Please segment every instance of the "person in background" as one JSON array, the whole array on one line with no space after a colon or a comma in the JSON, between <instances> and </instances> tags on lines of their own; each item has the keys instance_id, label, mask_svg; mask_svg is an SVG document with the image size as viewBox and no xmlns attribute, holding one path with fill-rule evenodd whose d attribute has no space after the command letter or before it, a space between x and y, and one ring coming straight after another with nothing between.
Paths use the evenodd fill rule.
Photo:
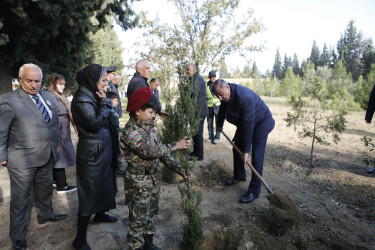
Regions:
<instances>
[{"instance_id":1,"label":"person in background","mask_svg":"<svg viewBox=\"0 0 375 250\"><path fill-rule=\"evenodd\" d=\"M116 202L115 197L117 190L116 176L115 172L118 163L117 159L119 154L118 139L119 134L111 114L112 104L102 89L108 82L105 68L97 64L90 64L77 73L76 78L79 88L75 93L73 98L71 107L73 118L78 130L77 161L76 167L77 175L78 199L79 206L78 211L78 216L77 233L72 245L76 249L91 249L88 244L86 239L87 229L91 215L95 214L93 221L97 223L103 222L110 223L117 221L118 219L105 213L110 209L116 208Z\"/></svg>"},{"instance_id":2,"label":"person in background","mask_svg":"<svg viewBox=\"0 0 375 250\"><path fill-rule=\"evenodd\" d=\"M143 60L141 60L136 63L136 74L135 72L132 78L129 82L127 90L127 95L128 99L129 99L132 93L136 90L142 87L150 87L150 86L147 82L151 74L151 66L148 61ZM166 111L161 109L161 107L160 102L158 108L157 106L156 112L157 114L162 115L168 115L168 111L167 113Z\"/></svg>"},{"instance_id":3,"label":"person in background","mask_svg":"<svg viewBox=\"0 0 375 250\"><path fill-rule=\"evenodd\" d=\"M214 71L210 71L208 77L209 77L209 81L207 83L207 95L206 100L208 108L207 123L208 127L209 139L207 142L211 142L213 144L218 144L220 139L220 133L216 128L216 133L214 136L214 117L216 123L217 119L217 118L220 106L220 101L216 96L212 94L210 89L212 84L216 79L216 72Z\"/></svg>"},{"instance_id":4,"label":"person in background","mask_svg":"<svg viewBox=\"0 0 375 250\"><path fill-rule=\"evenodd\" d=\"M65 168L73 166L76 164L76 157L71 137L70 122L72 124L77 134L77 129L73 121L69 103L63 94L65 87L66 82L64 76L57 74L53 74L49 80L48 87L48 91L53 94L54 98L54 105L56 108L60 125L60 132L62 139L62 145L61 149L59 153L59 157L54 166L53 171L53 179L56 186L57 193L60 194L76 191L78 189L74 186L68 185L66 178Z\"/></svg>"},{"instance_id":5,"label":"person in background","mask_svg":"<svg viewBox=\"0 0 375 250\"><path fill-rule=\"evenodd\" d=\"M10 184L10 226L9 235L13 242L13 248L18 250L27 249L27 243L25 239L31 209L34 203L36 210L38 223L43 224L49 221L58 221L66 218L68 214L54 214L52 205L53 185L52 170L61 146L61 140L58 116L53 100L54 96L47 91L40 90L43 74L39 66L30 63L22 65L19 70L19 77L20 87L13 91L0 95L0 165L6 166L9 174Z\"/></svg>"},{"instance_id":6,"label":"person in background","mask_svg":"<svg viewBox=\"0 0 375 250\"><path fill-rule=\"evenodd\" d=\"M258 95L250 89L241 85L228 83L222 79L218 79L212 84L211 91L214 94L221 100L221 104L217 122L217 130L222 131L225 119L237 127L233 141L243 154L242 156L233 148L234 171L233 178L226 182L227 186L235 184L239 181L246 181L246 172L244 166L248 161L248 155L251 149L252 153L251 162L256 171L262 176L264 157L268 135L274 129L275 122L268 107ZM261 189L261 180L253 173L247 192L240 200L239 203L248 203L259 197Z\"/></svg>"},{"instance_id":7,"label":"person in background","mask_svg":"<svg viewBox=\"0 0 375 250\"><path fill-rule=\"evenodd\" d=\"M206 84L203 78L199 74L197 70L196 65L190 62L187 67L187 74L189 80L193 86L193 91L192 95L197 96L197 100L198 106L197 115L200 119L199 128L198 132L193 138L193 150L190 160L193 160L193 156L199 161L203 161L204 157L203 127L205 118L208 113L208 109L206 99L207 93Z\"/></svg>"},{"instance_id":8,"label":"person in background","mask_svg":"<svg viewBox=\"0 0 375 250\"><path fill-rule=\"evenodd\" d=\"M108 92L113 92L120 96L119 93L118 89L120 81L121 81L121 75L117 74L116 71L119 68L116 66L109 66L111 67L106 67L107 75L107 79L109 80L108 85L105 90L106 94ZM119 118L123 117L122 116L122 110L121 101L119 97L119 102L115 109L116 113L117 113Z\"/></svg>"},{"instance_id":9,"label":"person in background","mask_svg":"<svg viewBox=\"0 0 375 250\"><path fill-rule=\"evenodd\" d=\"M129 249L142 249L146 250L153 249L155 250L160 249L153 244L153 236L155 232L155 223L157 218L160 193L160 184L161 174L159 162L162 161L164 165L172 169L185 178L191 178L191 173L183 169L175 160L170 152L180 149L185 149L189 147L190 141L184 138L175 143L166 145L162 144L155 131L154 126L150 124L155 114L155 110L157 106L156 98L152 95L152 91L147 86L136 90L129 99L127 109L130 113L130 118L126 125L120 141L121 148L125 151L125 158L128 164L124 180L126 201L129 208L129 226L127 238Z\"/></svg>"},{"instance_id":10,"label":"person in background","mask_svg":"<svg viewBox=\"0 0 375 250\"><path fill-rule=\"evenodd\" d=\"M150 88L152 91L153 96L155 97L157 101L158 109L160 110L162 109L161 106L159 98L159 93L158 88L160 84L160 79L158 78L152 78L150 82Z\"/></svg>"},{"instance_id":11,"label":"person in background","mask_svg":"<svg viewBox=\"0 0 375 250\"><path fill-rule=\"evenodd\" d=\"M118 105L119 101L120 102L118 94L117 94L114 92L108 92L107 94L106 92L107 98L109 98L111 100L113 108L111 110L111 114L113 115L115 123L116 129L117 127L118 132L120 132L120 128L119 117L115 110ZM123 176L125 173L121 165L122 162L120 156L116 159L118 160L118 165L116 171L116 175L119 176ZM122 154L121 152L121 148L120 150L120 154ZM120 145L119 146L120 148Z\"/></svg>"},{"instance_id":12,"label":"person in background","mask_svg":"<svg viewBox=\"0 0 375 250\"><path fill-rule=\"evenodd\" d=\"M366 112L365 119L366 123L371 123L375 109L375 85L374 85L370 95ZM375 174L375 166L367 171L368 174Z\"/></svg>"}]
</instances>

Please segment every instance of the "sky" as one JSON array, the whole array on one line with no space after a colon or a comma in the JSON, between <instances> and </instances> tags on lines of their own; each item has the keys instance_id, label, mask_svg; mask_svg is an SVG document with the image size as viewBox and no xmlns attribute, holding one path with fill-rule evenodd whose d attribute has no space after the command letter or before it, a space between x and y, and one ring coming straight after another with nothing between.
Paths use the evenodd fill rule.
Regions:
<instances>
[{"instance_id":1,"label":"sky","mask_svg":"<svg viewBox=\"0 0 375 250\"><path fill-rule=\"evenodd\" d=\"M350 20L355 20L354 24L358 31L362 32L365 38L372 38L373 42L375 38L375 0L257 0L240 0L240 10L245 10L251 7L254 12L253 17L262 22L266 29L262 32L251 37L249 41L254 44L258 44L263 43L266 48L262 53L258 52L251 52L244 58L237 55L232 55L226 58L227 67L234 69L238 67L241 71L248 61L251 66L254 60L259 70L264 73L268 70L272 71L272 67L274 63L277 47L279 49L282 61L285 54L293 58L295 52L300 62L310 56L313 41L315 40L321 52L325 42L329 48L330 46L335 47L337 42L344 33ZM133 10L137 12L142 10L148 12L151 18L158 16L162 22L173 23L176 19L174 5L166 0L145 0L133 3ZM118 27L114 28L119 37L124 49L123 56L125 64L129 63L129 58L136 58L133 47L132 46L136 39L140 39L142 32L138 29L129 30L125 32Z\"/></svg>"}]
</instances>

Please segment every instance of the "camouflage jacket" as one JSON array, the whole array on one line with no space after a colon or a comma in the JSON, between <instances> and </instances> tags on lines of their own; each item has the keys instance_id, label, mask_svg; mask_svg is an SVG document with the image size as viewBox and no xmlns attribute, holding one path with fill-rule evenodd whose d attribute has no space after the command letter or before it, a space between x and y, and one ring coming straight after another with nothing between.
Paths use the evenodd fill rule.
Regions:
<instances>
[{"instance_id":1,"label":"camouflage jacket","mask_svg":"<svg viewBox=\"0 0 375 250\"><path fill-rule=\"evenodd\" d=\"M168 167L172 169L181 175L185 171L176 161L172 155L171 152L177 149L175 144L163 144L158 137L155 130L152 125L146 124L138 119L131 117L126 124L120 140L121 149L125 152L125 160L128 164L127 171L132 174L139 175L151 175L155 173L159 170L159 162L161 161Z\"/></svg>"}]
</instances>

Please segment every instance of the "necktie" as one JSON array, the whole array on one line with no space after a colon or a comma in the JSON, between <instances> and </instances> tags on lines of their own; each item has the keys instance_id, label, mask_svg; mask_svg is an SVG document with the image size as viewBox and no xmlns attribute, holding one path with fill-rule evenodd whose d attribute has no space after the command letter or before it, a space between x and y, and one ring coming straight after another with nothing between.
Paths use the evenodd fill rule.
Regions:
<instances>
[{"instance_id":1,"label":"necktie","mask_svg":"<svg viewBox=\"0 0 375 250\"><path fill-rule=\"evenodd\" d=\"M32 96L32 98L36 101L36 105L37 107L40 111L44 118L47 123L48 124L50 120L51 120L48 112L46 108L43 104L38 96Z\"/></svg>"}]
</instances>

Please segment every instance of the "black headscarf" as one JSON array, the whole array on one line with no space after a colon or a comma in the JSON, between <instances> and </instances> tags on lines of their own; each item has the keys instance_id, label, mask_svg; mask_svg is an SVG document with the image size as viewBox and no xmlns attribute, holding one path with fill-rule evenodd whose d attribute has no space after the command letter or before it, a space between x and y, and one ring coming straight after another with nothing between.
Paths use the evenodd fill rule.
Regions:
<instances>
[{"instance_id":1,"label":"black headscarf","mask_svg":"<svg viewBox=\"0 0 375 250\"><path fill-rule=\"evenodd\" d=\"M96 92L99 91L97 86L104 72L105 73L106 72L105 68L98 64L90 64L78 72L76 76L76 80L79 85L83 85L85 87L92 93L94 97L98 100L98 96L97 96Z\"/></svg>"}]
</instances>

